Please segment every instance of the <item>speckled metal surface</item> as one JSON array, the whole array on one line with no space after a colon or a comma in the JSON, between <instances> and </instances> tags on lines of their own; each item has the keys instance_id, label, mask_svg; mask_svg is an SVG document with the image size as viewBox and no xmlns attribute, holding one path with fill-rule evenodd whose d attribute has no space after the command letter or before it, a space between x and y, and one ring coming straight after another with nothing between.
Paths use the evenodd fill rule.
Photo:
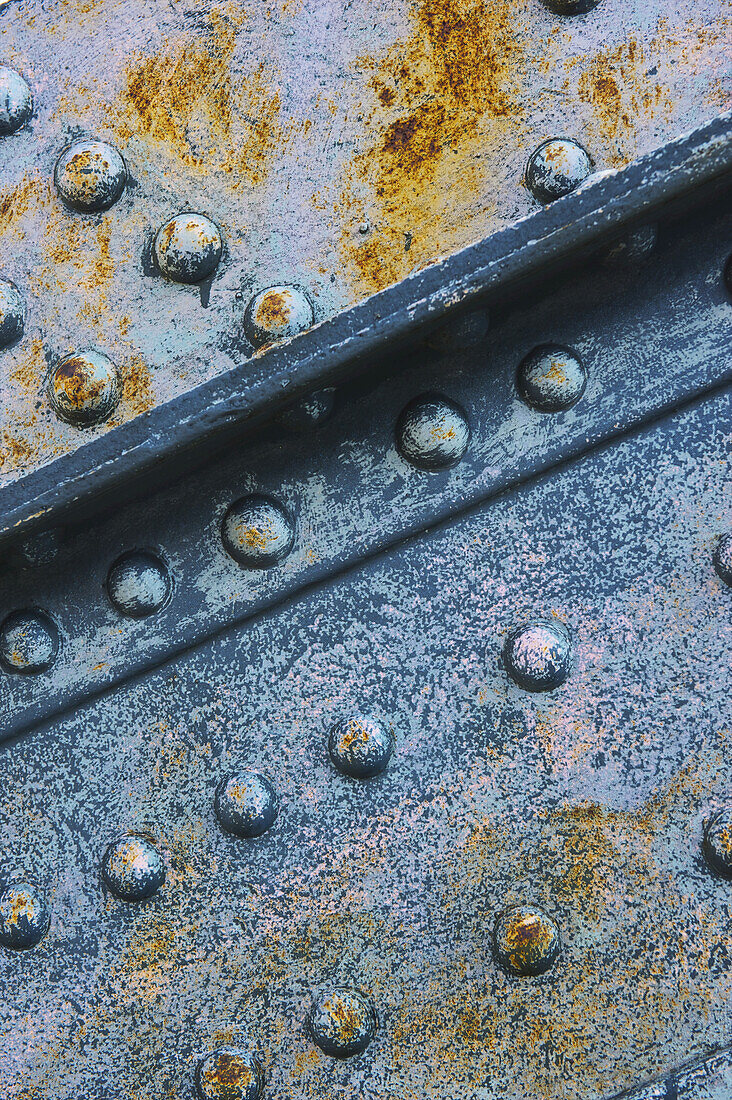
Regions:
<instances>
[{"instance_id":1,"label":"speckled metal surface","mask_svg":"<svg viewBox=\"0 0 732 1100\"><path fill-rule=\"evenodd\" d=\"M110 0L10 0L0 6L3 60L26 78L33 96L33 116L16 132L0 138L0 228L4 276L14 279L29 303L25 336L3 354L0 375L0 482L6 484L82 444L78 430L58 420L41 396L48 370L67 355L92 346L112 357L123 378L120 406L101 432L131 419L248 358L236 341L250 296L265 286L292 283L305 289L320 320L527 213L534 205L521 179L528 156L546 137L566 135L583 143L597 169L617 167L729 108L730 9L728 0L604 0L584 15L562 16L537 0L285 0L270 4L173 0L123 6ZM54 190L54 167L61 150L77 138L98 138L119 148L130 175L125 191L109 210L90 215L65 208ZM191 210L212 217L223 233L224 256L212 279L195 288L172 284L157 273L151 252L154 235L171 217Z\"/></svg>"},{"instance_id":2,"label":"speckled metal surface","mask_svg":"<svg viewBox=\"0 0 732 1100\"><path fill-rule=\"evenodd\" d=\"M728 800L730 591L713 568L714 541L729 527L732 396L728 392L701 400L641 433L566 466L302 594L282 611L267 613L2 749L0 872L36 882L50 901L52 927L33 952L3 954L1 1091L7 1100L190 1097L196 1060L223 1042L248 1047L262 1063L268 1095L303 1100L324 1095L371 1097L596 1100L701 1056L729 1039L731 884L711 871L701 854L702 823ZM516 624L534 615L558 617L573 633L573 662L568 680L555 691L533 696L509 680L500 657L505 637ZM541 977L510 977L492 959L491 936L497 912L514 904L538 906L559 924L561 956ZM308 1038L307 1017L314 996L342 985L362 991L377 1008L378 1033L363 1055L342 1063L323 1055ZM221 778L243 765L271 776L281 803L277 822L250 843L220 831L213 798ZM131 905L108 895L99 877L104 848L123 831L145 832L164 855L167 881L149 901ZM396 748L385 772L369 782L341 776L328 757L328 730L354 708L369 710L395 734Z\"/></svg>"},{"instance_id":3,"label":"speckled metal surface","mask_svg":"<svg viewBox=\"0 0 732 1100\"><path fill-rule=\"evenodd\" d=\"M464 347L464 334L447 331L403 354L387 378L340 395L338 409L315 435L298 436L269 424L245 447L230 447L222 459L141 502L114 512L105 522L63 540L50 569L17 569L10 558L0 579L0 616L40 605L58 623L62 642L59 658L43 679L0 675L0 738L31 725L192 644L395 542L588 448L732 378L729 350L732 304L722 276L729 254L730 213L724 200L661 230L656 250L644 264L609 269L596 260L562 283L527 296L497 319L475 347ZM425 473L399 453L400 414L424 390L441 392L464 408L471 430L467 451L455 467L440 473ZM282 505L294 524L294 544L275 568L247 570L239 567L222 540L230 507L237 501L261 495ZM517 387L518 367L533 347L558 342L580 355L588 374L587 388L574 406L561 413L543 413L527 406ZM108 603L108 570L121 554L139 549L161 555L171 573L172 598L156 616L140 620L122 616Z\"/></svg>"}]
</instances>

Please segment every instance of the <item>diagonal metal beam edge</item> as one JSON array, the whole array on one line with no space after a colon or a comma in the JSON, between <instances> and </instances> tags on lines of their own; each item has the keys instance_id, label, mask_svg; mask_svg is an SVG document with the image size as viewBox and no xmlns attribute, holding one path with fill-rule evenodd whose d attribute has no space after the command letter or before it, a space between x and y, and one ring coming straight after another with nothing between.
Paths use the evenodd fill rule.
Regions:
<instances>
[{"instance_id":1,"label":"diagonal metal beam edge","mask_svg":"<svg viewBox=\"0 0 732 1100\"><path fill-rule=\"evenodd\" d=\"M626 226L657 215L665 207L732 172L732 113L724 114L698 130L640 158L620 172L599 176L577 191L513 225L413 275L284 344L272 347L258 356L86 444L0 491L0 542L6 542L73 512L79 514L141 480L173 474L295 399L317 387L356 375L365 363L383 357L411 335L492 294L505 291L611 239Z\"/></svg>"}]
</instances>

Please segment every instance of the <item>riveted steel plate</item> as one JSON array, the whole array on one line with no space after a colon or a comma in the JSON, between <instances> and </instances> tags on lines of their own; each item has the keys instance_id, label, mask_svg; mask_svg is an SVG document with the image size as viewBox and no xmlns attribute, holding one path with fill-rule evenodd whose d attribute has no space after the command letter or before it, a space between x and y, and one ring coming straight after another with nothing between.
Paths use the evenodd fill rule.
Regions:
<instances>
[{"instance_id":1,"label":"riveted steel plate","mask_svg":"<svg viewBox=\"0 0 732 1100\"><path fill-rule=\"evenodd\" d=\"M3 353L0 377L0 482L5 485L81 446L88 436L55 417L43 393L48 373L65 356L92 346L109 355L121 372L121 400L112 416L93 432L105 432L251 359L252 349L241 332L246 304L254 292L270 284L294 283L306 290L319 321L530 212L536 206L521 180L528 155L547 137L563 133L583 143L598 170L617 168L729 108L730 13L728 0L691 2L604 0L586 14L562 18L537 0L286 0L272 4L162 2L123 6L103 0L10 0L0 7L3 60L28 79L35 105L30 123L0 141L0 236L3 246L2 275L16 281L28 302L24 338ZM89 214L65 208L53 183L55 160L70 141L92 137L114 144L126 160L130 182L110 210ZM175 214L193 209L214 218L223 233L224 256L212 279L193 287L168 283L155 268L151 248L156 231Z\"/></svg>"},{"instance_id":2,"label":"riveted steel plate","mask_svg":"<svg viewBox=\"0 0 732 1100\"><path fill-rule=\"evenodd\" d=\"M0 886L29 881L49 910L49 929L26 951L0 946L0 1094L14 1100L194 1098L199 1061L222 1044L246 1047L262 1067L266 1096L513 1100L729 1100L731 886L703 854L709 817L729 806L731 589L725 581L719 541L732 531L732 426L729 190L696 191L689 182L711 149L709 138L684 147L685 212L655 198L650 252L610 258L602 195L628 202L621 180L601 181L566 205L586 235L561 276L525 282L486 327L486 302L477 294L469 323L429 334L411 314L412 340L335 393L332 412L298 433L292 418L267 424L186 472L83 524L75 521L7 551L0 589ZM307 1023L314 999L346 986L373 1004L376 1034L363 1052L340 1061L317 1047ZM515 906L532 906L555 923L559 947L538 976L514 974L493 948L497 917ZM243 838L221 810L222 780L247 767L268 777L280 807L261 834ZM516 673L516 630L536 620L568 646L559 678L534 693ZM551 413L530 404L521 363L547 345L559 350L547 377L555 385L560 363L574 362L571 397ZM352 715L370 715L383 736L378 775L346 775ZM141 892L120 897L124 866L110 863L109 846L132 832L146 859ZM273 522L240 523L253 496ZM285 547L248 569L274 531ZM435 409L444 411L422 452L417 441Z\"/></svg>"},{"instance_id":3,"label":"riveted steel plate","mask_svg":"<svg viewBox=\"0 0 732 1100\"><path fill-rule=\"evenodd\" d=\"M321 1096L605 1097L719 1046L729 1039L729 883L711 873L699 851L703 820L728 799L730 593L711 566L713 543L730 518L730 393L701 400L637 436L586 457L334 579L5 747L3 755L1 872L39 880L52 905L52 929L33 952L3 954L3 1095L13 1098L192 1096L194 1063L208 1048L244 1035L263 1061L269 1095L296 1098ZM509 630L535 615L554 616L573 632L573 668L564 686L547 695L531 695L510 681L500 654ZM377 1037L360 1058L339 1063L316 1050L304 1027L312 997L332 985L356 986L372 998L379 1015ZM562 931L561 958L540 978L508 977L494 963L490 935L499 910L528 901L551 913ZM222 833L214 816L214 791L221 777L242 764L271 775L282 801L277 824L249 843ZM168 879L154 898L136 905L112 898L98 877L101 855L120 829L146 830L165 855ZM328 757L327 730L341 715L366 708L394 732L397 747L385 773L368 782L338 774Z\"/></svg>"}]
</instances>

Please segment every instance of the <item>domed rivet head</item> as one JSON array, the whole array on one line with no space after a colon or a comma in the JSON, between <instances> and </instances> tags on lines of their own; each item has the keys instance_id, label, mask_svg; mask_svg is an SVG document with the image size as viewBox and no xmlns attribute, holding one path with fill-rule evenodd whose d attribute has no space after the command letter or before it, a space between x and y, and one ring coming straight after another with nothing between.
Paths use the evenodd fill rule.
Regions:
<instances>
[{"instance_id":1,"label":"domed rivet head","mask_svg":"<svg viewBox=\"0 0 732 1100\"><path fill-rule=\"evenodd\" d=\"M714 567L719 577L728 585L732 586L732 534L727 534L720 538L714 550L713 559Z\"/></svg>"},{"instance_id":2,"label":"domed rivet head","mask_svg":"<svg viewBox=\"0 0 732 1100\"><path fill-rule=\"evenodd\" d=\"M272 784L264 775L252 770L245 770L230 776L222 781L215 794L215 811L220 824L224 830L244 838L254 838L260 836L272 826L277 817L279 806L276 792Z\"/></svg>"},{"instance_id":3,"label":"domed rivet head","mask_svg":"<svg viewBox=\"0 0 732 1100\"><path fill-rule=\"evenodd\" d=\"M570 631L560 620L537 620L523 625L511 634L507 640L504 651L507 671L519 686L533 692L550 691L562 685L569 675L572 652Z\"/></svg>"},{"instance_id":4,"label":"domed rivet head","mask_svg":"<svg viewBox=\"0 0 732 1100\"><path fill-rule=\"evenodd\" d=\"M24 299L16 285L8 279L0 278L0 347L7 346L20 337L24 330L26 311Z\"/></svg>"},{"instance_id":5,"label":"domed rivet head","mask_svg":"<svg viewBox=\"0 0 732 1100\"><path fill-rule=\"evenodd\" d=\"M61 199L72 209L82 212L101 212L112 206L120 197L127 181L127 170L121 155L114 146L98 140L80 140L73 143L60 154L55 169L55 183Z\"/></svg>"},{"instance_id":6,"label":"domed rivet head","mask_svg":"<svg viewBox=\"0 0 732 1100\"><path fill-rule=\"evenodd\" d=\"M723 876L732 877L732 809L726 808L715 813L705 824L702 848L707 862L712 869Z\"/></svg>"},{"instance_id":7,"label":"domed rivet head","mask_svg":"<svg viewBox=\"0 0 732 1100\"><path fill-rule=\"evenodd\" d=\"M222 538L225 549L240 564L250 569L271 567L284 559L289 553L294 543L294 522L284 507L270 497L255 494L237 501L228 510L222 523Z\"/></svg>"},{"instance_id":8,"label":"domed rivet head","mask_svg":"<svg viewBox=\"0 0 732 1100\"><path fill-rule=\"evenodd\" d=\"M60 643L58 629L50 617L44 612L36 610L26 610L12 613L0 624L0 661L9 671L28 674L41 672L49 668L54 662L58 654Z\"/></svg>"},{"instance_id":9,"label":"domed rivet head","mask_svg":"<svg viewBox=\"0 0 732 1100\"><path fill-rule=\"evenodd\" d=\"M636 265L642 263L655 249L658 239L658 228L654 223L636 228L619 238L605 250L602 256L603 263L609 267L622 267L626 265Z\"/></svg>"},{"instance_id":10,"label":"domed rivet head","mask_svg":"<svg viewBox=\"0 0 732 1100\"><path fill-rule=\"evenodd\" d=\"M277 417L277 422L289 431L297 433L315 430L329 418L333 411L335 400L335 388L325 388L311 393L284 409Z\"/></svg>"},{"instance_id":11,"label":"domed rivet head","mask_svg":"<svg viewBox=\"0 0 732 1100\"><path fill-rule=\"evenodd\" d=\"M165 882L165 866L161 855L151 842L144 837L136 834L129 834L111 843L105 852L102 863L102 875L110 890L119 898L126 901L138 901L152 897Z\"/></svg>"},{"instance_id":12,"label":"domed rivet head","mask_svg":"<svg viewBox=\"0 0 732 1100\"><path fill-rule=\"evenodd\" d=\"M399 416L396 427L396 442L399 453L411 464L425 471L434 472L449 469L458 463L465 453L470 439L470 430L467 416L463 409L450 399L437 394L424 394L408 404Z\"/></svg>"},{"instance_id":13,"label":"domed rivet head","mask_svg":"<svg viewBox=\"0 0 732 1100\"><path fill-rule=\"evenodd\" d=\"M249 1051L231 1046L225 1046L214 1051L199 1062L195 1072L196 1089L199 1100L259 1100L262 1094L264 1083L262 1071L258 1061Z\"/></svg>"},{"instance_id":14,"label":"domed rivet head","mask_svg":"<svg viewBox=\"0 0 732 1100\"><path fill-rule=\"evenodd\" d=\"M587 382L587 373L581 360L574 352L556 345L544 345L535 349L523 360L518 369L517 382L519 391L526 404L539 411L546 412L558 412L571 408L584 393Z\"/></svg>"},{"instance_id":15,"label":"domed rivet head","mask_svg":"<svg viewBox=\"0 0 732 1100\"><path fill-rule=\"evenodd\" d=\"M598 5L599 0L542 0L545 6L555 13L562 15L574 15L583 14L588 12Z\"/></svg>"},{"instance_id":16,"label":"domed rivet head","mask_svg":"<svg viewBox=\"0 0 732 1100\"><path fill-rule=\"evenodd\" d=\"M394 740L392 734L371 716L357 715L342 719L331 728L329 739L329 752L334 765L341 772L354 778L364 779L378 775L385 770L394 750Z\"/></svg>"},{"instance_id":17,"label":"domed rivet head","mask_svg":"<svg viewBox=\"0 0 732 1100\"><path fill-rule=\"evenodd\" d=\"M111 567L107 579L107 592L111 603L120 613L133 618L143 618L161 609L167 603L171 590L171 580L169 572L164 562L154 554L144 551L134 551L126 554L117 559Z\"/></svg>"},{"instance_id":18,"label":"domed rivet head","mask_svg":"<svg viewBox=\"0 0 732 1100\"><path fill-rule=\"evenodd\" d=\"M250 342L256 347L293 337L312 326L314 318L313 307L307 296L299 287L291 285L276 285L264 289L254 296L247 306L244 317L244 331Z\"/></svg>"},{"instance_id":19,"label":"domed rivet head","mask_svg":"<svg viewBox=\"0 0 732 1100\"><path fill-rule=\"evenodd\" d=\"M540 145L530 158L527 166L525 180L530 191L539 202L547 204L575 190L592 172L592 163L588 154L579 144L569 139L555 138L546 141Z\"/></svg>"},{"instance_id":20,"label":"domed rivet head","mask_svg":"<svg viewBox=\"0 0 732 1100\"><path fill-rule=\"evenodd\" d=\"M348 1058L362 1053L374 1038L377 1023L375 1010L370 1002L359 992L342 988L337 988L318 997L311 1009L308 1023L311 1036L315 1044L326 1054L338 1058Z\"/></svg>"},{"instance_id":21,"label":"domed rivet head","mask_svg":"<svg viewBox=\"0 0 732 1100\"><path fill-rule=\"evenodd\" d=\"M0 136L6 136L14 133L27 123L31 116L33 108L33 100L31 91L27 83L19 73L8 66L0 65Z\"/></svg>"},{"instance_id":22,"label":"domed rivet head","mask_svg":"<svg viewBox=\"0 0 732 1100\"><path fill-rule=\"evenodd\" d=\"M18 556L25 567L33 568L51 564L58 556L61 544L61 535L58 529L53 528L43 531L35 532L28 536L18 545Z\"/></svg>"},{"instance_id":23,"label":"domed rivet head","mask_svg":"<svg viewBox=\"0 0 732 1100\"><path fill-rule=\"evenodd\" d=\"M555 922L540 909L528 906L522 906L508 909L498 917L494 931L494 948L497 959L501 966L515 974L523 976L534 976L546 972L556 959L560 948L559 930Z\"/></svg>"},{"instance_id":24,"label":"domed rivet head","mask_svg":"<svg viewBox=\"0 0 732 1100\"><path fill-rule=\"evenodd\" d=\"M120 399L120 382L117 369L107 356L97 351L87 350L67 356L51 374L48 385L48 398L53 409L59 418L78 428L91 427L104 421L113 413Z\"/></svg>"},{"instance_id":25,"label":"domed rivet head","mask_svg":"<svg viewBox=\"0 0 732 1100\"><path fill-rule=\"evenodd\" d=\"M211 276L218 266L222 253L222 238L218 227L207 216L192 212L177 215L164 224L157 233L154 244L154 253L159 270L169 280L185 284L199 283Z\"/></svg>"},{"instance_id":26,"label":"domed rivet head","mask_svg":"<svg viewBox=\"0 0 732 1100\"><path fill-rule=\"evenodd\" d=\"M45 901L35 886L26 882L7 886L0 894L0 944L11 949L27 949L36 945L47 932L50 922L50 913Z\"/></svg>"}]
</instances>

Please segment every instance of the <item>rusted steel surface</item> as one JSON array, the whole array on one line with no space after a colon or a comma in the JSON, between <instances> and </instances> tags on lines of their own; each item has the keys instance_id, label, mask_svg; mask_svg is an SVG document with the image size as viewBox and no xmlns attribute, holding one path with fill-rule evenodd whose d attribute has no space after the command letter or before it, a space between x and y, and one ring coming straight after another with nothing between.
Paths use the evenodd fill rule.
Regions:
<instances>
[{"instance_id":1,"label":"rusted steel surface","mask_svg":"<svg viewBox=\"0 0 732 1100\"><path fill-rule=\"evenodd\" d=\"M4 748L0 841L2 876L34 880L51 908L50 931L31 952L3 952L1 1091L8 1100L192 1097L196 1062L214 1048L231 1043L254 1051L270 1096L303 1100L329 1095L364 1097L598 1100L705 1055L729 1040L731 883L712 870L702 852L704 822L728 803L730 590L714 570L714 546L730 523L730 394L702 399L642 433L575 462L318 587L86 706ZM538 616L564 624L572 641L565 681L552 692L528 692L510 677L504 644L512 629ZM363 995L376 1012L375 1036L364 1052L340 1062L319 1050L307 1020L317 997L345 987ZM515 973L494 954L497 917L516 906L536 908L555 923L561 944L553 963L539 977ZM215 794L223 779L244 767L269 777L280 802L275 824L251 841L221 830ZM335 766L327 742L333 724L356 711L371 714L395 739L387 766L373 780L353 779ZM165 874L144 858L159 887L146 901L121 901L109 888L116 872L100 871L107 846L130 829L161 855ZM724 1100L724 1086L678 1095Z\"/></svg>"},{"instance_id":2,"label":"rusted steel surface","mask_svg":"<svg viewBox=\"0 0 732 1100\"><path fill-rule=\"evenodd\" d=\"M268 285L296 284L304 289L320 320L529 212L536 204L521 182L528 155L549 136L567 135L585 146L596 169L615 168L729 107L730 11L728 0L690 2L605 0L582 16L558 16L537 0L424 0L389 4L372 0L288 0L267 6L156 1L133 8L100 0L11 1L1 6L2 58L26 78L33 94L33 116L18 132L0 138L2 274L20 286L28 307L24 336L2 354L0 377L0 483L6 484L78 447L85 434L55 415L44 393L48 374L65 357L94 348L108 355L120 373L119 404L95 432L104 432L242 362L254 349L238 342L250 297ZM67 145L78 138L98 138L120 150L130 177L114 206L87 214L62 204L53 181L57 159ZM153 258L155 234L176 215L192 210L211 218L222 234L223 256L213 276L195 287L171 282L161 276Z\"/></svg>"}]
</instances>

